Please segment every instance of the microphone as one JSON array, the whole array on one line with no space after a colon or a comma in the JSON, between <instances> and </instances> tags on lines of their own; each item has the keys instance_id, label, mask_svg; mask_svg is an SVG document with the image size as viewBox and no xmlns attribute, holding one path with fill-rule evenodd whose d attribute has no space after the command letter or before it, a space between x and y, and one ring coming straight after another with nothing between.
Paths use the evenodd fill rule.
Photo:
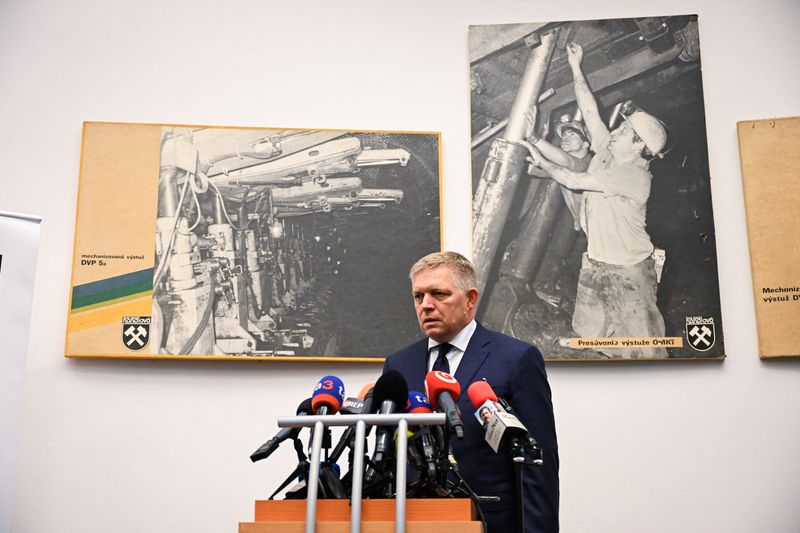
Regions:
<instances>
[{"instance_id":1,"label":"microphone","mask_svg":"<svg viewBox=\"0 0 800 533\"><path fill-rule=\"evenodd\" d=\"M279 446L282 442L288 439L295 439L303 428L283 428L271 439L260 446L250 457L252 462L256 462L260 460L265 459L271 455ZM304 416L312 413L312 399L309 398L300 403L296 411L297 416Z\"/></svg>"},{"instance_id":2,"label":"microphone","mask_svg":"<svg viewBox=\"0 0 800 533\"><path fill-rule=\"evenodd\" d=\"M375 384L367 384L362 388L357 397L353 398L353 397L348 398L344 401L340 410L341 414L360 414L364 413L364 401L367 395Z\"/></svg>"},{"instance_id":3,"label":"microphone","mask_svg":"<svg viewBox=\"0 0 800 533\"><path fill-rule=\"evenodd\" d=\"M357 397L363 400L366 400L369 394L371 398L371 394L373 390L375 384L373 383L368 383L360 390Z\"/></svg>"},{"instance_id":4,"label":"microphone","mask_svg":"<svg viewBox=\"0 0 800 533\"><path fill-rule=\"evenodd\" d=\"M344 396L344 386L342 380L335 376L330 375L322 378L316 385L312 397L312 408L315 415L328 415L336 414L341 407Z\"/></svg>"},{"instance_id":5,"label":"microphone","mask_svg":"<svg viewBox=\"0 0 800 533\"><path fill-rule=\"evenodd\" d=\"M363 404L361 412L363 414L370 414L373 412L374 398L374 382L369 384L365 385L359 393L359 397L363 398ZM366 434L369 435L371 431L372 426L367 426L366 430Z\"/></svg>"},{"instance_id":6,"label":"microphone","mask_svg":"<svg viewBox=\"0 0 800 533\"><path fill-rule=\"evenodd\" d=\"M409 459L412 467L420 471L430 479L436 479L438 472L437 464L439 457L439 451L434 438L430 430L427 426L419 426L408 441L409 449ZM411 390L408 394L408 406L405 412L412 413L431 413L432 409L426 398L421 392Z\"/></svg>"},{"instance_id":7,"label":"microphone","mask_svg":"<svg viewBox=\"0 0 800 533\"><path fill-rule=\"evenodd\" d=\"M490 400L494 402L498 402L498 398L491 386L486 381L482 380L471 383L467 390L467 393L471 403L477 409L479 405L483 404L485 401Z\"/></svg>"},{"instance_id":8,"label":"microphone","mask_svg":"<svg viewBox=\"0 0 800 533\"><path fill-rule=\"evenodd\" d=\"M423 393L416 391L409 391L408 396L408 401L406 411L407 413L416 414L432 413L432 408L426 397Z\"/></svg>"},{"instance_id":9,"label":"microphone","mask_svg":"<svg viewBox=\"0 0 800 533\"><path fill-rule=\"evenodd\" d=\"M341 410L343 414L367 414L371 413L374 388L374 384L371 383L364 386L359 393L358 399L349 398L344 403ZM331 453L329 458L329 462L336 463L347 447L351 447L355 434L355 426L349 426L343 433L341 438Z\"/></svg>"},{"instance_id":10,"label":"microphone","mask_svg":"<svg viewBox=\"0 0 800 533\"><path fill-rule=\"evenodd\" d=\"M432 407L427 398L423 393L416 391L410 391L408 397L408 404L406 412L411 413L419 413L423 414L428 413L432 413ZM439 426L430 427L424 426L432 436L434 439L434 444L438 451L443 448L443 442L444 440L441 427Z\"/></svg>"},{"instance_id":11,"label":"microphone","mask_svg":"<svg viewBox=\"0 0 800 533\"><path fill-rule=\"evenodd\" d=\"M489 384L485 381L477 381L470 385L467 392L471 403L476 410L475 416L483 426L486 432L485 439L495 452L502 452L507 453L516 461L526 461L528 454L532 457L532 463L542 465L541 451L536 442L522 423L514 414L510 405L502 399L497 396Z\"/></svg>"},{"instance_id":12,"label":"microphone","mask_svg":"<svg viewBox=\"0 0 800 533\"><path fill-rule=\"evenodd\" d=\"M373 395L373 405L378 405L377 414L392 414L405 408L408 398L408 385L401 373L396 370L389 370L378 379L375 385ZM371 484L377 477L377 470L381 468L386 456L390 449L390 444L392 440L392 430L384 425L377 428L375 448L372 461L376 468L368 470L364 481Z\"/></svg>"},{"instance_id":13,"label":"microphone","mask_svg":"<svg viewBox=\"0 0 800 533\"><path fill-rule=\"evenodd\" d=\"M455 402L457 401L461 391L461 388L457 380L451 375L441 371L430 371L425 378L425 386L427 397L433 407L446 414L447 425L450 430L455 432L457 438L462 439L464 435L464 430L460 412Z\"/></svg>"}]
</instances>

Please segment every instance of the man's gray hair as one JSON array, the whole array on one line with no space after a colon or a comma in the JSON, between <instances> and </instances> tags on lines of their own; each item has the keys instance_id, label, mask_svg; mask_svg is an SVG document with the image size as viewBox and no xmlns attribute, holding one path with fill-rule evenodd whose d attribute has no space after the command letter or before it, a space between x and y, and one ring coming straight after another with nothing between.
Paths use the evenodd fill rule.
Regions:
<instances>
[{"instance_id":1,"label":"man's gray hair","mask_svg":"<svg viewBox=\"0 0 800 533\"><path fill-rule=\"evenodd\" d=\"M459 253L450 251L443 251L429 254L418 260L411 268L409 276L412 283L416 274L422 271L443 266L448 266L451 270L455 284L462 290L466 292L470 289L476 287L476 280L474 268L471 262Z\"/></svg>"}]
</instances>

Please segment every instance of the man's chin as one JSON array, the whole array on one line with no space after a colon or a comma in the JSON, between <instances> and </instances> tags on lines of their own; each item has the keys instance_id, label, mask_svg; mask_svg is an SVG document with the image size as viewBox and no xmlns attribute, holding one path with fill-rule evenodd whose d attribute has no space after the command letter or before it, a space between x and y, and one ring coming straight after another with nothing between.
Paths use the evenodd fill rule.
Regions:
<instances>
[{"instance_id":1,"label":"man's chin","mask_svg":"<svg viewBox=\"0 0 800 533\"><path fill-rule=\"evenodd\" d=\"M442 342L440 339L444 337L445 333L443 329L439 326L429 325L424 325L422 329L424 334L435 341Z\"/></svg>"}]
</instances>

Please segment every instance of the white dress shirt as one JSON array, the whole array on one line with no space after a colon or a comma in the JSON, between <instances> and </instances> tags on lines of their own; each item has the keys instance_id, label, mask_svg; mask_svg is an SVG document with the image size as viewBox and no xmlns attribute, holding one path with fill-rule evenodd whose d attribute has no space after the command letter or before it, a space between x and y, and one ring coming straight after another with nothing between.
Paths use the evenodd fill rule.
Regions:
<instances>
[{"instance_id":1,"label":"white dress shirt","mask_svg":"<svg viewBox=\"0 0 800 533\"><path fill-rule=\"evenodd\" d=\"M454 376L461 361L471 338L477 327L476 321L473 319L470 323L465 326L449 343L452 347L446 356L450 370L450 375ZM440 343L429 338L428 345L429 355L427 368L430 373L438 356Z\"/></svg>"}]
</instances>

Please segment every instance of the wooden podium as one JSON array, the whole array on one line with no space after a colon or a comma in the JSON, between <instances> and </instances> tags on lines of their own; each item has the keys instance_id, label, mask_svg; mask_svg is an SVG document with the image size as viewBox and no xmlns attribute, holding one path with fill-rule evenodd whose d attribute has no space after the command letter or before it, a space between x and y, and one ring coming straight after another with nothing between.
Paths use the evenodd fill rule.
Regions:
<instances>
[{"instance_id":1,"label":"wooden podium","mask_svg":"<svg viewBox=\"0 0 800 533\"><path fill-rule=\"evenodd\" d=\"M451 499L407 499L406 504L407 533L482 533L482 524L476 517L476 512L470 499ZM305 533L306 500L257 500L255 504L255 522L239 522L239 533ZM321 499L317 501L317 532L322 533L350 533L350 500ZM362 533L394 533L395 501L391 499L364 499L362 503Z\"/></svg>"}]
</instances>

